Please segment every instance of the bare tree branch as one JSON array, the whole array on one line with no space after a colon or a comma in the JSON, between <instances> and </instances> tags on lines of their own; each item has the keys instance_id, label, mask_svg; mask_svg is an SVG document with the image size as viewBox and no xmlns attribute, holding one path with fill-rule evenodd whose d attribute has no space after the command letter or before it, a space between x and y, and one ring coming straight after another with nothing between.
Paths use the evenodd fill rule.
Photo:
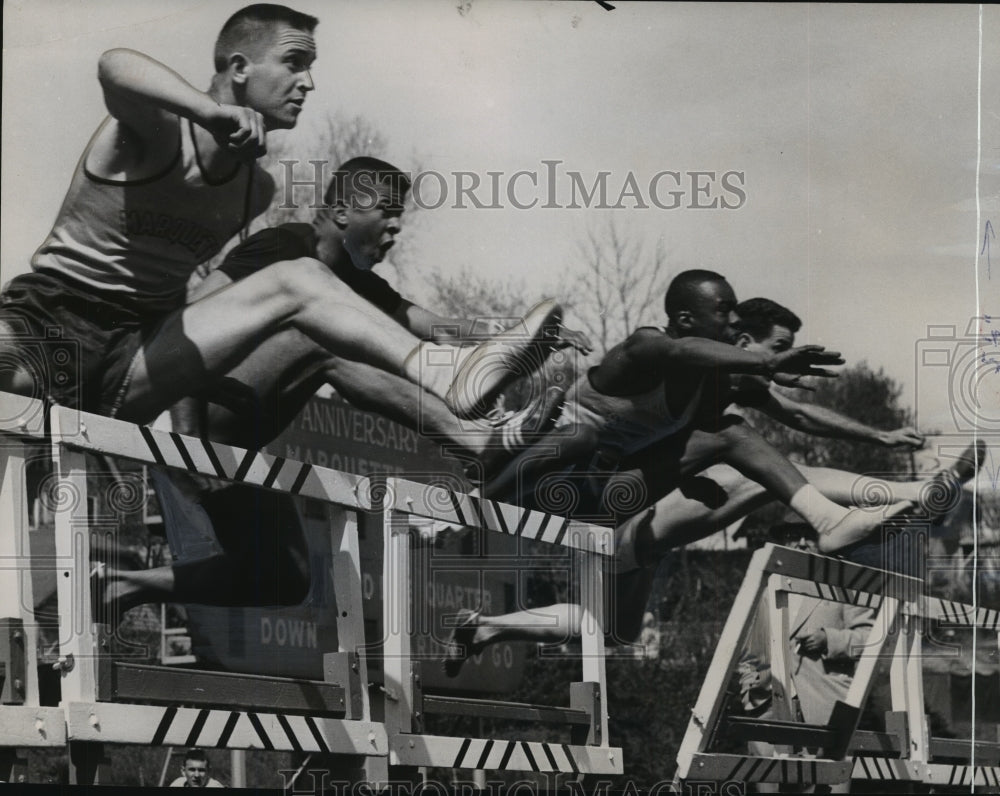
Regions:
<instances>
[{"instance_id":1,"label":"bare tree branch","mask_svg":"<svg viewBox=\"0 0 1000 796\"><path fill-rule=\"evenodd\" d=\"M666 267L666 250L661 239L650 250L646 240L612 215L587 226L578 244L581 272L577 290L568 297L575 308L577 321L602 353L623 339L640 325L660 318L662 297L670 277Z\"/></svg>"}]
</instances>

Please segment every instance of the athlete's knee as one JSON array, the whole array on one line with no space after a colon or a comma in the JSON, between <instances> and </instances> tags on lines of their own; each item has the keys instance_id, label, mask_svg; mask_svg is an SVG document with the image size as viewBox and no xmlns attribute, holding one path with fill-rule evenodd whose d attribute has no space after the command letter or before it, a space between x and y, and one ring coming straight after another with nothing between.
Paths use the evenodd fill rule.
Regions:
<instances>
[{"instance_id":1,"label":"athlete's knee","mask_svg":"<svg viewBox=\"0 0 1000 796\"><path fill-rule=\"evenodd\" d=\"M265 274L276 282L276 287L288 295L293 296L303 304L328 297L331 292L348 295L352 293L351 289L341 280L322 262L312 257L302 257L273 264L258 273Z\"/></svg>"}]
</instances>

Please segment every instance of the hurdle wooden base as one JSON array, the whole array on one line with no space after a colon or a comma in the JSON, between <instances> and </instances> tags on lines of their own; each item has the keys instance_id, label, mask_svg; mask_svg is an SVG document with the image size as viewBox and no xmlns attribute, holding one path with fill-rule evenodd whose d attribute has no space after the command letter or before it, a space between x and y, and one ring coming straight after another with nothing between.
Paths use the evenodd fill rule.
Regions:
<instances>
[{"instance_id":1,"label":"hurdle wooden base","mask_svg":"<svg viewBox=\"0 0 1000 796\"><path fill-rule=\"evenodd\" d=\"M386 734L380 722L352 721L276 713L104 703L73 703L65 704L66 736L69 741L97 742L154 746L196 746L210 748L251 749L377 756L386 756L389 750Z\"/></svg>"},{"instance_id":2,"label":"hurdle wooden base","mask_svg":"<svg viewBox=\"0 0 1000 796\"><path fill-rule=\"evenodd\" d=\"M107 675L99 680L99 699L111 702L137 702L173 705L245 708L263 711L273 710L285 713L307 713L320 716L339 714L342 718L348 711L345 688L329 682L177 668L173 667L109 662Z\"/></svg>"},{"instance_id":3,"label":"hurdle wooden base","mask_svg":"<svg viewBox=\"0 0 1000 796\"><path fill-rule=\"evenodd\" d=\"M421 766L499 771L564 772L576 774L624 774L621 749L614 747L601 747L513 740L497 740L429 735L396 734L390 737L390 765Z\"/></svg>"},{"instance_id":4,"label":"hurdle wooden base","mask_svg":"<svg viewBox=\"0 0 1000 796\"><path fill-rule=\"evenodd\" d=\"M759 782L791 784L804 786L818 784L837 784L845 782L849 779L852 767L851 761L836 761L797 757L765 757L725 754L696 754L692 756L688 777L692 780L705 780L723 782Z\"/></svg>"},{"instance_id":5,"label":"hurdle wooden base","mask_svg":"<svg viewBox=\"0 0 1000 796\"><path fill-rule=\"evenodd\" d=\"M60 747L66 745L67 738L65 716L62 708L54 707L1 706L0 711L0 747Z\"/></svg>"},{"instance_id":6,"label":"hurdle wooden base","mask_svg":"<svg viewBox=\"0 0 1000 796\"><path fill-rule=\"evenodd\" d=\"M501 720L522 721L535 723L589 726L592 722L592 716L586 710L579 709L499 701L487 701L453 696L424 695L422 699L423 713L428 715L443 714L455 716L481 717Z\"/></svg>"}]
</instances>

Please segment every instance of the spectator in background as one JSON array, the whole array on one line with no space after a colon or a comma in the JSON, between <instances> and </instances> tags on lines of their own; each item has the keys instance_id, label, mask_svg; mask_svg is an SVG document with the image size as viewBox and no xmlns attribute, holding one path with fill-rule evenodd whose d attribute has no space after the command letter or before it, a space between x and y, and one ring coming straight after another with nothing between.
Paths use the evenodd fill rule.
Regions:
<instances>
[{"instance_id":1,"label":"spectator in background","mask_svg":"<svg viewBox=\"0 0 1000 796\"><path fill-rule=\"evenodd\" d=\"M170 783L170 787L213 788L221 788L225 787L222 783L210 776L210 764L204 751L194 748L186 752L181 769L182 775Z\"/></svg>"}]
</instances>

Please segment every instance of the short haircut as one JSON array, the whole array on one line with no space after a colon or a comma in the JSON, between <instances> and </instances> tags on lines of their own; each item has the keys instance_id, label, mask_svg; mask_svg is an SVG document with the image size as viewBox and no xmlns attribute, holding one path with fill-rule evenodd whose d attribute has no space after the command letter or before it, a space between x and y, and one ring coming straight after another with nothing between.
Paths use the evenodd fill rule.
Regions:
<instances>
[{"instance_id":1,"label":"short haircut","mask_svg":"<svg viewBox=\"0 0 1000 796\"><path fill-rule=\"evenodd\" d=\"M692 269L680 273L671 281L664 298L664 308L669 318L674 318L679 312L691 308L692 303L697 297L697 287L705 282L726 282L726 278L715 272L702 269Z\"/></svg>"},{"instance_id":2,"label":"short haircut","mask_svg":"<svg viewBox=\"0 0 1000 796\"><path fill-rule=\"evenodd\" d=\"M184 760L185 764L188 760L204 762L208 764L207 754L203 750L196 748L192 748L187 751L184 756Z\"/></svg>"},{"instance_id":3,"label":"short haircut","mask_svg":"<svg viewBox=\"0 0 1000 796\"><path fill-rule=\"evenodd\" d=\"M798 332L802 324L800 319L789 309L769 299L757 297L746 300L738 304L736 310L740 320L737 327L740 332L744 332L750 335L759 342L769 337L776 325L784 326L794 334Z\"/></svg>"},{"instance_id":4,"label":"short haircut","mask_svg":"<svg viewBox=\"0 0 1000 796\"><path fill-rule=\"evenodd\" d=\"M214 66L217 73L224 72L227 68L230 55L251 43L257 42L269 35L274 23L283 23L293 28L312 33L318 23L317 18L277 4L261 3L248 6L234 13L223 26L217 39L214 51Z\"/></svg>"},{"instance_id":5,"label":"short haircut","mask_svg":"<svg viewBox=\"0 0 1000 796\"><path fill-rule=\"evenodd\" d=\"M339 166L332 176L324 196L324 203L330 207L354 201L358 208L365 209L372 208L379 198L373 189L377 185L388 185L391 191L391 208L402 211L405 194L409 191L411 183L408 175L397 167L385 161L369 156L360 156L348 160Z\"/></svg>"}]
</instances>

